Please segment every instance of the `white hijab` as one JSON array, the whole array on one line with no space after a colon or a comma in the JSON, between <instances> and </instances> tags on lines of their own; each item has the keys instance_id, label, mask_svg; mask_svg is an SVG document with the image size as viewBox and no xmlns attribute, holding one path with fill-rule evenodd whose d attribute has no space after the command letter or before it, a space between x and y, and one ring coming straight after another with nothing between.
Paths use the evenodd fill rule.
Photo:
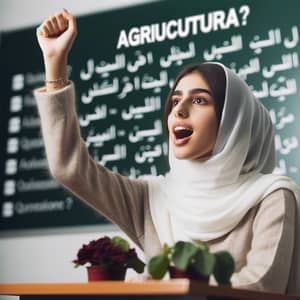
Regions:
<instances>
[{"instance_id":1,"label":"white hijab","mask_svg":"<svg viewBox=\"0 0 300 300\"><path fill-rule=\"evenodd\" d=\"M223 111L213 155L206 161L179 160L174 156L171 142L170 140L169 158L170 170L168 174L154 178L148 178L150 209L154 225L161 243L173 244L179 240L191 241L196 240L208 241L222 236L232 230L240 221L250 209L258 204L269 194L279 188L286 188L292 191L296 197L298 208L298 219L300 215L300 191L296 184L288 177L271 174L275 166L275 156L274 131L268 111L253 94L248 85L232 71L220 63L216 63L223 67L226 75L226 91ZM296 270L300 271L300 261L298 257ZM300 249L298 240L295 251ZM300 233L300 227L295 231Z\"/></svg>"}]
</instances>

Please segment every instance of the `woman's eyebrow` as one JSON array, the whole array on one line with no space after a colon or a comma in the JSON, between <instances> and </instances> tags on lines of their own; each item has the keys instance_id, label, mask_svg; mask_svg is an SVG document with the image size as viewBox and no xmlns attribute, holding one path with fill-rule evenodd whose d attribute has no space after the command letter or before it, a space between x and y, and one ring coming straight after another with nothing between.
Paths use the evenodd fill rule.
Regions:
<instances>
[{"instance_id":1,"label":"woman's eyebrow","mask_svg":"<svg viewBox=\"0 0 300 300\"><path fill-rule=\"evenodd\" d=\"M211 92L209 90L201 88L197 88L189 90L188 94L189 92L189 94L202 93L206 93L210 95L211 96L212 96ZM181 96L184 93L180 90L175 90L172 94L172 96L177 95Z\"/></svg>"}]
</instances>

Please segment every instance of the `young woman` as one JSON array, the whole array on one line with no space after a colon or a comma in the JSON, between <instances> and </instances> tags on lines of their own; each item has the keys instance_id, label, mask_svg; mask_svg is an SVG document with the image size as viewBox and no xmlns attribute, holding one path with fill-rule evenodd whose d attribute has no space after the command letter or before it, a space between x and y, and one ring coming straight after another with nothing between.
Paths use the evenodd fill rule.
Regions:
<instances>
[{"instance_id":1,"label":"young woman","mask_svg":"<svg viewBox=\"0 0 300 300\"><path fill-rule=\"evenodd\" d=\"M169 155L170 171L166 176L150 177L143 180L132 180L106 169L91 158L80 135L80 130L75 108L74 83L67 81L67 56L76 35L76 22L71 14L64 10L43 23L36 33L43 53L46 76L46 86L34 91L37 101L48 162L52 176L75 195L120 227L145 253L146 259L158 254L163 243L174 244L177 240L206 241L212 251L227 250L233 255L236 264L232 282L235 287L300 295L299 220L299 189L293 181L286 177L271 174L275 165L274 131L268 112L254 96L248 86L232 71L219 63L205 63L188 66L178 75L167 99L165 109L165 123L169 144Z\"/></svg>"}]
</instances>

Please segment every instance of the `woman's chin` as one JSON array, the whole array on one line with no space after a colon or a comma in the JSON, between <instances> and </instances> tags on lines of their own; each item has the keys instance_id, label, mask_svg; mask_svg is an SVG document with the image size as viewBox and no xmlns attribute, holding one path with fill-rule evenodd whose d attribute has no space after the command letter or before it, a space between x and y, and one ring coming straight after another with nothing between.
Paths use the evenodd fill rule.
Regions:
<instances>
[{"instance_id":1,"label":"woman's chin","mask_svg":"<svg viewBox=\"0 0 300 300\"><path fill-rule=\"evenodd\" d=\"M210 159L211 157L211 153L206 153L202 155L197 154L193 153L188 152L190 151L183 151L183 149L178 149L180 150L174 149L174 151L173 153L176 159L181 160L201 161L206 161Z\"/></svg>"},{"instance_id":2,"label":"woman's chin","mask_svg":"<svg viewBox=\"0 0 300 300\"><path fill-rule=\"evenodd\" d=\"M191 155L182 149L177 150L175 149L173 153L176 159L181 160L189 160L191 159Z\"/></svg>"}]
</instances>

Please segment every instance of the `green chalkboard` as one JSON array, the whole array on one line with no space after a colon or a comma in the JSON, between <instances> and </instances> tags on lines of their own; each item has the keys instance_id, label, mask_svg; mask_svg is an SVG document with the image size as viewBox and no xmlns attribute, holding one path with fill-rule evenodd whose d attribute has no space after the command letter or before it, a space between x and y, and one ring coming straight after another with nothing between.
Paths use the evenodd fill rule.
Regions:
<instances>
[{"instance_id":1,"label":"green chalkboard","mask_svg":"<svg viewBox=\"0 0 300 300\"><path fill-rule=\"evenodd\" d=\"M69 65L69 76L76 84L76 104L82 135L91 156L101 164L108 168L133 178L150 174L165 174L168 169L166 155L168 150L163 136L162 115L165 98L176 75L183 66L192 62L219 61L231 68L247 81L256 95L269 110L276 130L276 150L277 160L276 173L290 176L300 185L299 125L300 105L298 88L300 76L299 61L300 1L294 0L283 1L216 1L189 0L185 1L164 1L102 13L97 13L77 18L78 35L70 54ZM18 31L1 33L0 56L1 63L0 162L0 229L47 228L96 224L109 223L58 185L49 175L40 129L40 123L32 90L44 83L42 56L35 37L35 27Z\"/></svg>"}]
</instances>

